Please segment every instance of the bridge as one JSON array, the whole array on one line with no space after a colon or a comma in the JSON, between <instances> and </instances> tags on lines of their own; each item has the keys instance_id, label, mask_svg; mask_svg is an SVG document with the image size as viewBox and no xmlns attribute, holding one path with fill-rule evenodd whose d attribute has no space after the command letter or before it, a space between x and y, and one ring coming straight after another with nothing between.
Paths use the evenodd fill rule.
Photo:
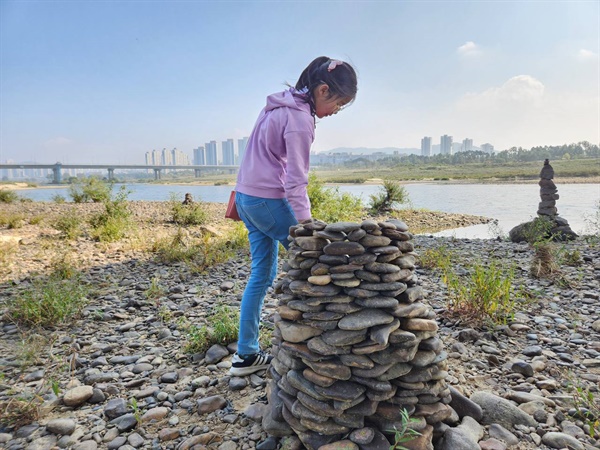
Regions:
<instances>
[{"instance_id":1,"label":"bridge","mask_svg":"<svg viewBox=\"0 0 600 450\"><path fill-rule=\"evenodd\" d=\"M216 169L227 170L231 173L236 173L240 166L234 165L131 165L117 164L113 165L97 164L63 164L59 162L54 164L0 164L0 170L5 169L51 169L53 172L53 183L58 184L62 183L62 169L86 169L90 170L99 169L106 169L108 172L108 180L114 180L114 172L116 169L125 170L153 170L155 179L161 179L162 171L171 170L194 170L195 177L200 178L202 171L214 170Z\"/></svg>"}]
</instances>

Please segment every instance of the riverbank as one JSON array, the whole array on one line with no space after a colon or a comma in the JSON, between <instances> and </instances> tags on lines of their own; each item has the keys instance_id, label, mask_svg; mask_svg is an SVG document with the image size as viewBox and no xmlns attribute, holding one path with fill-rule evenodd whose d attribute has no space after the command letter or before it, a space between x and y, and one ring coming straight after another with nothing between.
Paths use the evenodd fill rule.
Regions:
<instances>
[{"instance_id":1,"label":"riverbank","mask_svg":"<svg viewBox=\"0 0 600 450\"><path fill-rule=\"evenodd\" d=\"M504 178L489 177L491 178L470 178L450 179L430 178L397 180L401 185L412 184L466 185L513 184L539 184L539 178L502 177ZM134 184L144 184L170 186L230 186L235 187L235 176L205 179L175 180L132 180L118 181ZM0 189L6 189L15 191L37 189L54 189L58 187L68 187L68 184L57 185L53 184L40 184L20 182L4 182L0 184ZM556 186L572 184L600 184L600 176L566 177L557 176L554 180ZM331 177L323 177L324 182L330 186L363 185L383 185L384 178L374 178L362 179L358 182L346 181L329 181Z\"/></svg>"},{"instance_id":2,"label":"riverbank","mask_svg":"<svg viewBox=\"0 0 600 450\"><path fill-rule=\"evenodd\" d=\"M131 206L139 232L124 240L109 244L95 242L87 233L68 241L51 225L55 219L73 213L84 220L101 210L102 204L77 205L28 202L2 206L2 214L22 215L20 228L0 227L6 251L0 265L0 315L9 301L22 295L34 280L65 264L74 269L92 289L82 316L67 325L34 331L16 326L6 318L0 319L0 404L36 393L45 401L39 419L20 428L0 427L0 447L46 449L56 446L83 450L100 448L239 449L276 449L284 442L268 437L261 425L265 409L265 373L241 378L228 376L233 345L198 354L186 354L183 348L189 336L180 326L183 319L198 325L210 323L210 315L222 303L237 309L250 268L247 250L199 275L184 263L160 263L152 251L154 240L177 233L165 202L132 202ZM543 449L569 447L585 449L600 445L589 437L589 426L579 417L571 416L578 398L576 387L591 393L595 402L600 398L600 248L582 239L564 244L564 251L578 256L572 265L563 264L561 280L532 278L529 271L534 255L532 247L498 240L435 238L424 235L413 238L417 255L444 249L452 254L452 265L463 274L473 262L494 260L511 262L515 269L514 285L528 293L528 300L517 302L515 314L504 326L474 329L461 318L448 314L447 289L438 271L419 266L416 271L428 303L435 312L448 360L448 383L468 397L482 390L509 400L533 422L505 429L496 425L478 425L482 441L492 438L506 443L480 448ZM201 233L222 233L234 225L223 218L225 205L209 203L205 205L210 215L207 227L188 227L186 234L198 238ZM272 329L277 307L277 297L270 291L265 302L264 324ZM470 216L449 218L441 213L438 220L449 228ZM404 217L411 230L431 217ZM160 295L152 298L148 293L153 284ZM285 441L290 450L294 441Z\"/></svg>"}]
</instances>

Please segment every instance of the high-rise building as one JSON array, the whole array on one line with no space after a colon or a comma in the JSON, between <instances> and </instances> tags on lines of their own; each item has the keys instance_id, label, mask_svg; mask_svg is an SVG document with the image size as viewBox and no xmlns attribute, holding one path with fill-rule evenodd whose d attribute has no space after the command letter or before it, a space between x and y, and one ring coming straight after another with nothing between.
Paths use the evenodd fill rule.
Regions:
<instances>
[{"instance_id":1,"label":"high-rise building","mask_svg":"<svg viewBox=\"0 0 600 450\"><path fill-rule=\"evenodd\" d=\"M165 166L170 165L172 165L172 153L165 148L163 148L161 152L161 165Z\"/></svg>"},{"instance_id":2,"label":"high-rise building","mask_svg":"<svg viewBox=\"0 0 600 450\"><path fill-rule=\"evenodd\" d=\"M205 165L206 163L205 154L205 150L203 146L199 146L199 147L193 150L193 161L194 165Z\"/></svg>"},{"instance_id":3,"label":"high-rise building","mask_svg":"<svg viewBox=\"0 0 600 450\"><path fill-rule=\"evenodd\" d=\"M431 137L423 137L421 140L421 155L424 156L431 156Z\"/></svg>"},{"instance_id":4,"label":"high-rise building","mask_svg":"<svg viewBox=\"0 0 600 450\"><path fill-rule=\"evenodd\" d=\"M240 139L238 139L238 157L237 162L240 166L243 160L248 142L249 137L244 137Z\"/></svg>"},{"instance_id":5,"label":"high-rise building","mask_svg":"<svg viewBox=\"0 0 600 450\"><path fill-rule=\"evenodd\" d=\"M152 153L152 165L162 165L161 156L161 152L157 150L153 150Z\"/></svg>"},{"instance_id":6,"label":"high-rise building","mask_svg":"<svg viewBox=\"0 0 600 450\"><path fill-rule=\"evenodd\" d=\"M171 164L180 166L183 165L190 165L189 156L185 153L175 148L171 150Z\"/></svg>"},{"instance_id":7,"label":"high-rise building","mask_svg":"<svg viewBox=\"0 0 600 450\"><path fill-rule=\"evenodd\" d=\"M440 153L443 154L447 154L451 155L452 153L452 146L453 140L452 136L444 135L442 135L440 141Z\"/></svg>"},{"instance_id":8,"label":"high-rise building","mask_svg":"<svg viewBox=\"0 0 600 450\"><path fill-rule=\"evenodd\" d=\"M215 141L211 141L205 144L206 165L215 165L215 167L218 163L217 156L217 142Z\"/></svg>"},{"instance_id":9,"label":"high-rise building","mask_svg":"<svg viewBox=\"0 0 600 450\"><path fill-rule=\"evenodd\" d=\"M481 151L482 151L489 154L493 154L494 152L494 147L492 144L486 143L481 145Z\"/></svg>"},{"instance_id":10,"label":"high-rise building","mask_svg":"<svg viewBox=\"0 0 600 450\"><path fill-rule=\"evenodd\" d=\"M463 140L462 144L461 151L472 151L473 149L473 140L468 138L467 138Z\"/></svg>"},{"instance_id":11,"label":"high-rise building","mask_svg":"<svg viewBox=\"0 0 600 450\"><path fill-rule=\"evenodd\" d=\"M227 139L226 141L222 141L222 153L223 157L222 164L225 165L234 165L235 161L234 144L234 139Z\"/></svg>"}]
</instances>

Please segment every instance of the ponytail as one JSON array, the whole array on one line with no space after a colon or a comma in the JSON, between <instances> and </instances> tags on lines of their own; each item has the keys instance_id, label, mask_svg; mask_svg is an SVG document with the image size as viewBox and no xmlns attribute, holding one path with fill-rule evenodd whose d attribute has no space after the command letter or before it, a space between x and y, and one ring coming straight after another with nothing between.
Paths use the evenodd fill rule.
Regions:
<instances>
[{"instance_id":1,"label":"ponytail","mask_svg":"<svg viewBox=\"0 0 600 450\"><path fill-rule=\"evenodd\" d=\"M304 95L311 108L311 110L314 114L314 104L313 93L315 88L322 84L327 84L329 88L330 97L339 97L353 101L357 92L357 78L355 70L349 63L331 59L330 57L321 56L312 61L304 70L301 74L294 88Z\"/></svg>"}]
</instances>

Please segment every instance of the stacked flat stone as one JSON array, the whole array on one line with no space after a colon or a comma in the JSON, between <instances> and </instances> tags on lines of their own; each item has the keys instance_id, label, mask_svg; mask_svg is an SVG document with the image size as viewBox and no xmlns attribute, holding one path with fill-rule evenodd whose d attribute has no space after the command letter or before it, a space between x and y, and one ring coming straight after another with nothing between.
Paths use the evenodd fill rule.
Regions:
<instances>
[{"instance_id":1,"label":"stacked flat stone","mask_svg":"<svg viewBox=\"0 0 600 450\"><path fill-rule=\"evenodd\" d=\"M419 448L430 448L433 426L450 416L450 392L445 383L447 364L442 342L437 336L438 328L433 310L423 302L423 289L416 284L414 248L406 224L396 220L381 222L366 220L361 223L344 222L329 224L317 221L291 228L290 237L293 241L288 253L287 274L278 286L279 302L274 338L273 355L268 391L269 407L263 423L268 433L281 436L295 432L307 449L316 449L330 443L355 444L362 449L388 449L395 429L401 429L403 409L417 420L411 426L423 434Z\"/></svg>"},{"instance_id":2,"label":"stacked flat stone","mask_svg":"<svg viewBox=\"0 0 600 450\"><path fill-rule=\"evenodd\" d=\"M559 214L556 206L556 202L559 198L558 189L553 181L554 175L554 171L547 158L540 173L540 182L539 180L541 202L539 204L537 214L541 216L549 217L552 221Z\"/></svg>"},{"instance_id":3,"label":"stacked flat stone","mask_svg":"<svg viewBox=\"0 0 600 450\"><path fill-rule=\"evenodd\" d=\"M558 189L553 181L554 175L554 171L547 158L540 173L540 179L539 183L540 189L540 196L541 200L539 204L537 213L539 217L545 218L549 220L553 223L553 227L550 231L552 235L556 236L561 239L574 239L578 235L572 231L567 220L558 215L558 210L556 206L556 202L559 198Z\"/></svg>"}]
</instances>

